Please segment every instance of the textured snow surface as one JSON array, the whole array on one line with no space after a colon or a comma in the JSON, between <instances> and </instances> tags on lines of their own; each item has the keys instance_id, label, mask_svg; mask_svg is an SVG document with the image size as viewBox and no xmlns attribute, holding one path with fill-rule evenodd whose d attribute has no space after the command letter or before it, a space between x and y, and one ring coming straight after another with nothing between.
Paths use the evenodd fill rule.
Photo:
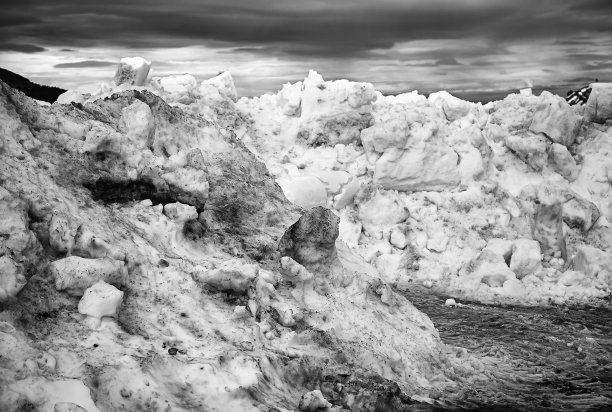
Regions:
<instances>
[{"instance_id":1,"label":"textured snow surface","mask_svg":"<svg viewBox=\"0 0 612 412\"><path fill-rule=\"evenodd\" d=\"M230 73L200 82L188 74L103 86L91 95L67 94L61 102L45 107L0 83L0 346L0 410L212 410L245 411L338 409L363 410L401 410L416 401L452 404L473 384L516 374L501 358L475 356L442 344L432 322L397 291L418 283L455 298L504 303L543 304L581 301L609 296L612 285L612 129L603 109L588 118L553 94L519 93L486 105L468 103L441 91L426 97L415 92L385 97L366 83L327 81L312 70L303 82L285 85L278 93L238 100ZM142 76L145 66L122 60L122 70ZM594 96L604 103L609 89L603 89Z\"/></svg>"}]
</instances>

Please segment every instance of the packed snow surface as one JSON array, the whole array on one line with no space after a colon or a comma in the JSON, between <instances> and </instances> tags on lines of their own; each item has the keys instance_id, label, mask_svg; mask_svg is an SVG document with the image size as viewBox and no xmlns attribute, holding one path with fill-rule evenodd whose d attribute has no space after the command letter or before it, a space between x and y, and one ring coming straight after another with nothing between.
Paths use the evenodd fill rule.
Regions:
<instances>
[{"instance_id":1,"label":"packed snow surface","mask_svg":"<svg viewBox=\"0 0 612 412\"><path fill-rule=\"evenodd\" d=\"M416 402L459 402L470 385L513 375L512 366L497 358L473 355L443 344L431 321L398 292L419 284L450 297L446 305L460 306L455 299L538 305L587 301L607 297L612 289L612 86L598 83L585 107L571 107L561 98L544 91L539 97L525 91L485 105L463 101L445 92L384 96L367 83L328 81L312 70L302 82L284 85L278 93L239 99L229 72L201 82L189 74L147 78L151 63L138 58L122 60L114 82L87 96L70 91L46 108L0 82L0 369L0 404L3 410L262 410L401 410Z\"/></svg>"}]
</instances>

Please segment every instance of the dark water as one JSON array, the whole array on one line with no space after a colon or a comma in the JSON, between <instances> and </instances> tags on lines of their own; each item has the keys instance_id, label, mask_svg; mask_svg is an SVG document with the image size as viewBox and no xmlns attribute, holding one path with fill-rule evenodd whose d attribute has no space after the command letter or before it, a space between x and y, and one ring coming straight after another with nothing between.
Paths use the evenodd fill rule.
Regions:
<instances>
[{"instance_id":1,"label":"dark water","mask_svg":"<svg viewBox=\"0 0 612 412\"><path fill-rule=\"evenodd\" d=\"M496 358L505 364L510 365L514 373L510 375L501 373L496 380L479 386L471 385L465 392L464 399L457 407L469 409L492 410L581 410L612 411L612 305L607 303L597 307L532 307L496 306L465 302L464 306L452 308L444 305L446 296L437 296L422 287L401 292L419 309L428 315L436 326L443 341L450 345L465 348L471 353Z\"/></svg>"}]
</instances>

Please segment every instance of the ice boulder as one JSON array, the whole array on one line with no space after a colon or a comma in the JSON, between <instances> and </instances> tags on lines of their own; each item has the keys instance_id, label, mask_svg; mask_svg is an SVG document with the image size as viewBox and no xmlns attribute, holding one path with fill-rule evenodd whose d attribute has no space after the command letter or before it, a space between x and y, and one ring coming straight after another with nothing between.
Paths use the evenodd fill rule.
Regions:
<instances>
[{"instance_id":1,"label":"ice boulder","mask_svg":"<svg viewBox=\"0 0 612 412\"><path fill-rule=\"evenodd\" d=\"M215 290L240 294L246 293L259 273L259 267L255 264L250 264L240 259L232 259L224 262L215 269L208 271L199 271L194 273L194 278L198 281L207 285Z\"/></svg>"},{"instance_id":2,"label":"ice boulder","mask_svg":"<svg viewBox=\"0 0 612 412\"><path fill-rule=\"evenodd\" d=\"M584 116L587 121L599 123L603 123L612 118L612 83L593 83L591 86L591 93L585 107L585 112Z\"/></svg>"},{"instance_id":3,"label":"ice boulder","mask_svg":"<svg viewBox=\"0 0 612 412\"><path fill-rule=\"evenodd\" d=\"M314 176L298 176L296 177L289 177L277 179L277 182L283 191L284 195L289 201L302 207L308 209L318 206L327 206L327 194L325 186L321 180Z\"/></svg>"},{"instance_id":4,"label":"ice boulder","mask_svg":"<svg viewBox=\"0 0 612 412\"><path fill-rule=\"evenodd\" d=\"M575 270L580 271L591 277L595 277L603 271L612 271L612 253L606 252L590 245L582 245L577 247L577 252L572 260L573 265Z\"/></svg>"},{"instance_id":5,"label":"ice boulder","mask_svg":"<svg viewBox=\"0 0 612 412\"><path fill-rule=\"evenodd\" d=\"M370 126L373 121L371 104L377 99L373 86L368 83L357 83L346 80L331 81L325 82L321 75L311 70L301 86L300 113L300 126L299 137L309 144L319 145L323 144L332 146L339 143L359 143L361 130ZM284 102L289 103L297 102L297 98L290 95L295 90L284 86L282 93ZM297 112L291 108L294 104L284 105L284 113Z\"/></svg>"},{"instance_id":6,"label":"ice boulder","mask_svg":"<svg viewBox=\"0 0 612 412\"><path fill-rule=\"evenodd\" d=\"M428 100L436 106L440 107L448 121L452 122L468 115L475 105L475 104L458 98L445 91L439 91L429 95Z\"/></svg>"},{"instance_id":7,"label":"ice boulder","mask_svg":"<svg viewBox=\"0 0 612 412\"><path fill-rule=\"evenodd\" d=\"M163 209L165 215L176 222L179 223L186 222L184 221L195 219L198 217L198 213L195 207L176 202L177 203L169 203L165 205Z\"/></svg>"},{"instance_id":8,"label":"ice boulder","mask_svg":"<svg viewBox=\"0 0 612 412\"><path fill-rule=\"evenodd\" d=\"M125 137L130 143L134 144L136 148L141 150L148 146L150 140L153 136L155 127L154 117L150 108L147 104L139 100L133 100L135 101L128 106L123 108L121 116L120 123L125 129L126 133Z\"/></svg>"},{"instance_id":9,"label":"ice boulder","mask_svg":"<svg viewBox=\"0 0 612 412\"><path fill-rule=\"evenodd\" d=\"M4 302L16 296L26 284L26 279L23 273L23 267L19 265L10 257L5 255L0 257L0 302Z\"/></svg>"},{"instance_id":10,"label":"ice boulder","mask_svg":"<svg viewBox=\"0 0 612 412\"><path fill-rule=\"evenodd\" d=\"M173 75L162 77L155 77L152 81L152 86L160 91L162 95L168 102L189 104L194 101L197 94L197 81L191 74L183 74L181 75Z\"/></svg>"},{"instance_id":11,"label":"ice boulder","mask_svg":"<svg viewBox=\"0 0 612 412\"><path fill-rule=\"evenodd\" d=\"M570 105L564 99L549 92L545 91L540 95L532 121L528 129L535 133L543 133L552 141L569 147L575 140L582 122L582 118L576 114Z\"/></svg>"},{"instance_id":12,"label":"ice boulder","mask_svg":"<svg viewBox=\"0 0 612 412\"><path fill-rule=\"evenodd\" d=\"M529 165L534 171L541 171L546 166L548 157L547 152L547 147L548 143L546 138L541 135L531 133L527 133L524 135L508 135L505 140L506 146L520 159Z\"/></svg>"},{"instance_id":13,"label":"ice boulder","mask_svg":"<svg viewBox=\"0 0 612 412\"><path fill-rule=\"evenodd\" d=\"M386 189L393 189L401 191L440 191L456 187L460 183L461 179L457 165L459 160L457 153L447 146L422 144L414 146L408 150L390 149L385 152L376 163L373 180L375 184L379 184Z\"/></svg>"},{"instance_id":14,"label":"ice boulder","mask_svg":"<svg viewBox=\"0 0 612 412\"><path fill-rule=\"evenodd\" d=\"M114 80L116 85L127 84L137 86L141 86L145 83L151 67L151 62L139 57L129 57L125 58L122 58L119 64Z\"/></svg>"},{"instance_id":15,"label":"ice boulder","mask_svg":"<svg viewBox=\"0 0 612 412\"><path fill-rule=\"evenodd\" d=\"M235 102L237 101L237 93L232 76L229 72L225 71L212 78L203 81L200 85L212 85L218 90L219 94Z\"/></svg>"},{"instance_id":16,"label":"ice boulder","mask_svg":"<svg viewBox=\"0 0 612 412\"><path fill-rule=\"evenodd\" d=\"M566 241L563 229L563 204L560 199L554 197L544 196L539 196L538 205L537 203L532 230L533 238L539 242L542 251L547 255L557 255L566 259Z\"/></svg>"},{"instance_id":17,"label":"ice boulder","mask_svg":"<svg viewBox=\"0 0 612 412\"><path fill-rule=\"evenodd\" d=\"M100 319L103 317L116 317L123 298L124 293L113 286L103 281L98 281L97 283L87 289L79 302L78 307L79 313L95 318Z\"/></svg>"},{"instance_id":18,"label":"ice boulder","mask_svg":"<svg viewBox=\"0 0 612 412\"><path fill-rule=\"evenodd\" d=\"M358 210L359 218L364 224L377 225L394 225L405 221L409 216L408 208L404 204L398 194L391 191L376 191L367 201L360 204Z\"/></svg>"},{"instance_id":19,"label":"ice boulder","mask_svg":"<svg viewBox=\"0 0 612 412\"><path fill-rule=\"evenodd\" d=\"M549 163L554 171L565 177L568 181L572 181L576 179L579 169L575 160L565 146L554 142L550 147L548 157Z\"/></svg>"},{"instance_id":20,"label":"ice boulder","mask_svg":"<svg viewBox=\"0 0 612 412\"><path fill-rule=\"evenodd\" d=\"M297 262L303 265L308 269L315 269L325 272L329 271L329 266L337 255L335 243L339 235L339 219L331 210L321 207L316 207L305 212L303 216L286 231L279 244L279 249L281 256L289 256Z\"/></svg>"},{"instance_id":21,"label":"ice boulder","mask_svg":"<svg viewBox=\"0 0 612 412\"><path fill-rule=\"evenodd\" d=\"M540 248L540 244L536 241L531 239L522 238L514 241L513 246L512 255L510 263L510 269L515 273L517 278L521 279L527 275L536 273L542 268L541 264L542 256Z\"/></svg>"},{"instance_id":22,"label":"ice boulder","mask_svg":"<svg viewBox=\"0 0 612 412\"><path fill-rule=\"evenodd\" d=\"M493 250L485 248L470 264L471 272L470 276L489 286L490 287L501 287L507 281L511 279L516 279L515 273L509 269L504 260L503 256L496 253Z\"/></svg>"},{"instance_id":23,"label":"ice boulder","mask_svg":"<svg viewBox=\"0 0 612 412\"><path fill-rule=\"evenodd\" d=\"M276 97L278 106L279 106L283 114L287 116L299 116L301 112L302 88L301 90L302 82L291 84L293 83L288 83L284 84Z\"/></svg>"},{"instance_id":24,"label":"ice boulder","mask_svg":"<svg viewBox=\"0 0 612 412\"><path fill-rule=\"evenodd\" d=\"M600 216L599 210L595 204L587 200L576 194L569 193L565 196L568 200L564 203L563 210L563 221L569 226L580 230L586 232L596 223Z\"/></svg>"},{"instance_id":25,"label":"ice boulder","mask_svg":"<svg viewBox=\"0 0 612 412\"><path fill-rule=\"evenodd\" d=\"M336 170L329 171L314 171L313 174L324 183L328 196L333 200L332 204L334 209L341 209L343 208L352 202L360 186L359 181L350 174L348 172Z\"/></svg>"},{"instance_id":26,"label":"ice boulder","mask_svg":"<svg viewBox=\"0 0 612 412\"><path fill-rule=\"evenodd\" d=\"M357 214L352 210L348 209L340 210L339 233L339 238L343 241L350 247L354 248L358 247L360 238L362 231L362 224L358 218Z\"/></svg>"},{"instance_id":27,"label":"ice boulder","mask_svg":"<svg viewBox=\"0 0 612 412\"><path fill-rule=\"evenodd\" d=\"M298 409L301 411L309 412L313 412L323 410L332 407L332 404L326 400L320 390L315 390L305 394L301 397Z\"/></svg>"},{"instance_id":28,"label":"ice boulder","mask_svg":"<svg viewBox=\"0 0 612 412\"><path fill-rule=\"evenodd\" d=\"M459 159L458 154L445 143L443 137L438 134L438 121L439 117L433 109L423 111L415 109L405 113L402 117L389 119L388 121L378 122L371 127L363 130L361 134L361 139L369 161L375 164L373 182L387 189L393 189L403 191L439 191L456 187L460 182L461 178L458 167Z\"/></svg>"},{"instance_id":29,"label":"ice boulder","mask_svg":"<svg viewBox=\"0 0 612 412\"><path fill-rule=\"evenodd\" d=\"M78 295L82 295L85 290L101 280L118 286L123 284L127 275L127 269L123 261L108 258L88 259L76 256L72 256L54 261L50 265L50 272L55 280L55 286L57 290L66 290L70 293Z\"/></svg>"}]
</instances>

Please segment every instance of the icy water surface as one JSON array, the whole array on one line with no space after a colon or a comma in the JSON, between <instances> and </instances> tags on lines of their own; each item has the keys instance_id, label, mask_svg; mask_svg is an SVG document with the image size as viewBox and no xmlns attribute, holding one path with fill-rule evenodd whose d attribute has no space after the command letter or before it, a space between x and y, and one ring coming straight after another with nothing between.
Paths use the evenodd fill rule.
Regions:
<instances>
[{"instance_id":1,"label":"icy water surface","mask_svg":"<svg viewBox=\"0 0 612 412\"><path fill-rule=\"evenodd\" d=\"M464 306L451 308L444 305L446 297L434 295L422 288L402 292L419 309L427 314L435 324L443 341L447 344L465 348L471 353L498 358L501 362L511 365L516 374L512 376L501 373L498 382L470 387L465 394L465 401L456 406L469 409L492 410L579 410L612 411L612 305L608 304L603 307L535 307L495 306L464 302Z\"/></svg>"}]
</instances>

